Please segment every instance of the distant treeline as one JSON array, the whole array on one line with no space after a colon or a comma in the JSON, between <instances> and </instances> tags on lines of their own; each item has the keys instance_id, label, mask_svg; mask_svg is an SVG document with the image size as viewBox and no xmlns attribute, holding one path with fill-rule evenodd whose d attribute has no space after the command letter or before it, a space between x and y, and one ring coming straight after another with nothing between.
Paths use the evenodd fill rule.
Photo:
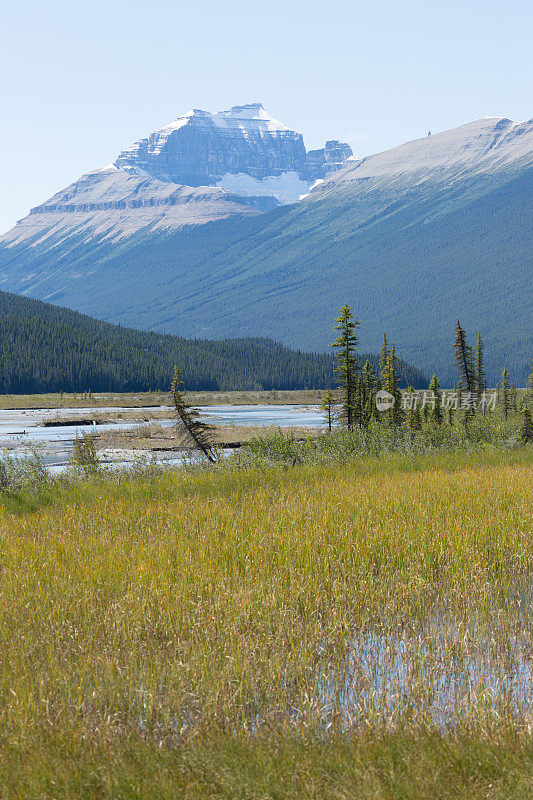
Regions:
<instances>
[{"instance_id":1,"label":"distant treeline","mask_svg":"<svg viewBox=\"0 0 533 800\"><path fill-rule=\"evenodd\" d=\"M65 391L138 391L169 388L175 363L182 369L185 389L194 390L239 390L323 388L334 384L332 355L297 352L268 339L253 338L216 341L187 339L124 328L97 320L75 312L31 299L0 292L0 391L7 393L35 393ZM409 366L406 371L414 386L424 386L428 383L421 371Z\"/></svg>"}]
</instances>

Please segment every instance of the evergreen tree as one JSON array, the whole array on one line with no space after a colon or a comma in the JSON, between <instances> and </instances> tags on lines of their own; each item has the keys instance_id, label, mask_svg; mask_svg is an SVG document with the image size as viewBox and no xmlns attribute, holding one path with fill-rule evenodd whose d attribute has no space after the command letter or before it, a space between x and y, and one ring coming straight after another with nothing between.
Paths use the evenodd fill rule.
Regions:
<instances>
[{"instance_id":1,"label":"evergreen tree","mask_svg":"<svg viewBox=\"0 0 533 800\"><path fill-rule=\"evenodd\" d=\"M377 380L369 360L367 359L363 367L361 375L361 389L362 411L362 420L364 425L367 426L373 416L377 416L377 411L374 400Z\"/></svg>"},{"instance_id":2,"label":"evergreen tree","mask_svg":"<svg viewBox=\"0 0 533 800\"><path fill-rule=\"evenodd\" d=\"M336 319L336 324L334 329L340 333L331 345L336 351L335 355L337 362L335 369L337 374L342 394L342 417L348 429L352 431L354 424L354 409L356 385L356 358L358 342L356 331L361 323L353 320L353 315L349 306L345 304L340 310L339 315Z\"/></svg>"},{"instance_id":3,"label":"evergreen tree","mask_svg":"<svg viewBox=\"0 0 533 800\"><path fill-rule=\"evenodd\" d=\"M448 409L448 423L450 426L453 425L454 419L454 410L452 406L452 403L450 403Z\"/></svg>"},{"instance_id":4,"label":"evergreen tree","mask_svg":"<svg viewBox=\"0 0 533 800\"><path fill-rule=\"evenodd\" d=\"M512 382L510 385L510 402L513 412L517 412L517 408L518 394L516 386Z\"/></svg>"},{"instance_id":5,"label":"evergreen tree","mask_svg":"<svg viewBox=\"0 0 533 800\"><path fill-rule=\"evenodd\" d=\"M521 435L521 440L525 443L533 443L533 423L532 419L531 412L528 407L524 404L522 411L523 422L522 426Z\"/></svg>"},{"instance_id":6,"label":"evergreen tree","mask_svg":"<svg viewBox=\"0 0 533 800\"><path fill-rule=\"evenodd\" d=\"M510 386L509 382L507 369L503 368L502 377L500 385L501 389L501 404L505 419L507 420L510 406Z\"/></svg>"},{"instance_id":7,"label":"evergreen tree","mask_svg":"<svg viewBox=\"0 0 533 800\"><path fill-rule=\"evenodd\" d=\"M476 383L475 362L474 351L471 345L467 347L468 356L469 371L471 379L472 387L472 391L476 391Z\"/></svg>"},{"instance_id":8,"label":"evergreen tree","mask_svg":"<svg viewBox=\"0 0 533 800\"><path fill-rule=\"evenodd\" d=\"M366 427L374 414L375 407L374 400L374 393L376 382L375 376L369 361L367 359L357 379L355 397L354 418L354 422L362 427Z\"/></svg>"},{"instance_id":9,"label":"evergreen tree","mask_svg":"<svg viewBox=\"0 0 533 800\"><path fill-rule=\"evenodd\" d=\"M324 394L321 399L321 407L325 413L325 420L328 427L328 431L330 434L332 430L333 416L334 412L335 398L332 392L328 389Z\"/></svg>"},{"instance_id":10,"label":"evergreen tree","mask_svg":"<svg viewBox=\"0 0 533 800\"><path fill-rule=\"evenodd\" d=\"M167 391L174 364L179 364L183 370L186 390L252 390L324 388L332 385L334 358L333 353L298 352L268 339L188 340L181 337L131 329L109 324L80 314L26 298L0 292L0 389L6 393L64 392L64 402L85 391L90 400L92 393L158 390ZM423 373L408 364L408 373L413 386L427 385ZM368 357L375 371L378 367L378 354Z\"/></svg>"},{"instance_id":11,"label":"evergreen tree","mask_svg":"<svg viewBox=\"0 0 533 800\"><path fill-rule=\"evenodd\" d=\"M471 371L471 362L468 345L467 346L465 332L458 319L456 326L456 338L454 347L456 363L460 374L460 385L469 392L473 392L474 389Z\"/></svg>"},{"instance_id":12,"label":"evergreen tree","mask_svg":"<svg viewBox=\"0 0 533 800\"><path fill-rule=\"evenodd\" d=\"M384 388L394 397L395 401L393 407L387 412L390 420L391 424L398 424L401 420L401 395L399 389L399 378L397 368L397 360L395 352L395 345L393 344L389 350L386 368Z\"/></svg>"},{"instance_id":13,"label":"evergreen tree","mask_svg":"<svg viewBox=\"0 0 533 800\"><path fill-rule=\"evenodd\" d=\"M430 416L431 421L436 425L443 425L442 399L441 388L436 374L434 374L429 384L429 390L433 392L435 401L434 408L431 409Z\"/></svg>"},{"instance_id":14,"label":"evergreen tree","mask_svg":"<svg viewBox=\"0 0 533 800\"><path fill-rule=\"evenodd\" d=\"M387 380L387 375L389 354L387 338L384 332L379 358L379 378L381 382L381 387L384 388Z\"/></svg>"},{"instance_id":15,"label":"evergreen tree","mask_svg":"<svg viewBox=\"0 0 533 800\"><path fill-rule=\"evenodd\" d=\"M207 459L212 462L216 462L216 457L213 451L213 447L209 435L210 428L206 425L198 420L198 412L186 402L184 395L180 388L182 384L181 375L181 371L175 365L173 379L171 385L171 399L178 418L182 425L185 433L185 437L194 448L200 450Z\"/></svg>"},{"instance_id":16,"label":"evergreen tree","mask_svg":"<svg viewBox=\"0 0 533 800\"><path fill-rule=\"evenodd\" d=\"M484 369L484 345L479 331L477 334L475 351L475 389L479 398L486 389L486 381Z\"/></svg>"}]
</instances>

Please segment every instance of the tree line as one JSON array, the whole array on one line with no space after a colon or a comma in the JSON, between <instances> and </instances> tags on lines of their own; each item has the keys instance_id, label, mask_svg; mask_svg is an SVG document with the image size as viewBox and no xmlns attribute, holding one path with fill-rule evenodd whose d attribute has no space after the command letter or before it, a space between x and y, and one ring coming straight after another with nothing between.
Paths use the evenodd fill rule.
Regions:
<instances>
[{"instance_id":1,"label":"tree line","mask_svg":"<svg viewBox=\"0 0 533 800\"><path fill-rule=\"evenodd\" d=\"M460 423L468 430L470 418L480 412L484 417L488 406L495 411L497 405L506 421L511 412L521 411L522 416L521 441L528 443L533 442L533 366L529 381L529 388L518 403L517 390L509 383L507 369L503 370L501 383L489 393L485 378L482 337L478 332L475 348L468 346L466 334L459 321L456 324L454 350L459 379L448 393L452 402L444 404L444 392L435 373L431 379L428 391L423 391L423 404L419 405L419 394L409 380L408 371L394 344L389 344L385 333L376 370L371 360L358 354L358 330L362 322L355 319L350 306L344 305L335 321L334 331L338 334L331 345L334 353L337 387L334 392L330 387L321 397L328 433L332 432L334 422L351 431L384 425L408 429L412 442L417 430L425 429L436 432L437 428ZM181 371L175 366L170 395L178 418L182 425L185 437L191 447L201 452L211 461L216 461L209 428L198 420L198 411L189 404L181 389ZM404 373L406 389L401 393L401 372Z\"/></svg>"},{"instance_id":2,"label":"tree line","mask_svg":"<svg viewBox=\"0 0 533 800\"><path fill-rule=\"evenodd\" d=\"M167 390L174 364L179 364L182 371L184 388L188 390L220 390L321 389L334 385L334 361L331 353L306 353L293 350L269 339L190 340L185 338L130 329L96 320L81 314L27 298L0 292L0 391L7 393L82 392ZM426 378L420 370L407 364L408 379L416 386L426 386ZM368 356L371 362L376 363L376 356Z\"/></svg>"}]
</instances>

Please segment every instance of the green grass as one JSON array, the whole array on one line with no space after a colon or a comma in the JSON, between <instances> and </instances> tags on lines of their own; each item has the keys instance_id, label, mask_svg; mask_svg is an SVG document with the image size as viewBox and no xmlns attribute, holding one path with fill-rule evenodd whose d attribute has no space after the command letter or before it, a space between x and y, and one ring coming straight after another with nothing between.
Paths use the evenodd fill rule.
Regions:
<instances>
[{"instance_id":1,"label":"green grass","mask_svg":"<svg viewBox=\"0 0 533 800\"><path fill-rule=\"evenodd\" d=\"M20 496L19 508L5 494L0 515L0 798L310 798L527 798L532 793L533 753L531 689L533 538L531 510L532 452L525 448L500 451L493 448L470 453L395 454L329 463L240 465L58 483Z\"/></svg>"},{"instance_id":2,"label":"green grass","mask_svg":"<svg viewBox=\"0 0 533 800\"><path fill-rule=\"evenodd\" d=\"M35 745L30 754L34 761L33 769L28 768L29 754L23 754L15 747L6 747L4 761L0 766L1 798L13 797L124 800L163 800L216 798L222 800L296 800L300 798L323 800L469 800L476 798L529 800L533 789L533 747L531 742L510 738L492 742L469 739L451 740L433 735L423 735L416 738L394 735L383 738L336 739L323 742L288 739L270 741L224 736L215 740L186 743L173 748L162 748L139 737L97 746L77 738L55 738L52 734Z\"/></svg>"}]
</instances>

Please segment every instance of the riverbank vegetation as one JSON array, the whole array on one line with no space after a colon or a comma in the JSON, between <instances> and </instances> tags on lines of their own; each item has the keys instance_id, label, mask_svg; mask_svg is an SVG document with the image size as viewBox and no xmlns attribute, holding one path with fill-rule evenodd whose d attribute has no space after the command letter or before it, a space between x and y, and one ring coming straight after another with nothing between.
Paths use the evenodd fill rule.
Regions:
<instances>
[{"instance_id":1,"label":"riverbank vegetation","mask_svg":"<svg viewBox=\"0 0 533 800\"><path fill-rule=\"evenodd\" d=\"M0 409L36 409L89 408L96 410L100 408L146 408L163 405L170 408L168 387L163 391L131 392L61 392L42 394L0 394ZM259 391L191 391L186 393L190 403L197 406L210 405L264 405L319 404L323 393L323 389L287 390L272 389ZM170 379L167 375L167 382L170 386Z\"/></svg>"}]
</instances>

